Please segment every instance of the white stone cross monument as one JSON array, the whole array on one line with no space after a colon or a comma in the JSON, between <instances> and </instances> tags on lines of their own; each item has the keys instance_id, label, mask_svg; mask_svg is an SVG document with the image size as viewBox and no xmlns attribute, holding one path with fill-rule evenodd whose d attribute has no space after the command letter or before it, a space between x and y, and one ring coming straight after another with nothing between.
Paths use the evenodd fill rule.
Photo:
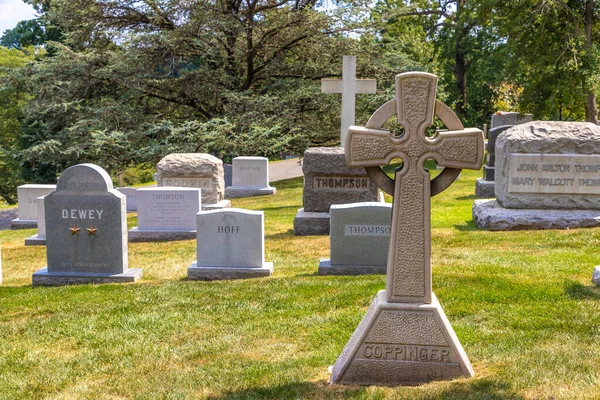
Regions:
<instances>
[{"instance_id":1,"label":"white stone cross monument","mask_svg":"<svg viewBox=\"0 0 600 400\"><path fill-rule=\"evenodd\" d=\"M382 189L394 194L390 247L388 257L386 290L379 292L334 366L330 383L376 385L414 384L474 375L470 362L431 288L431 261L430 196L437 194L449 186L462 168L479 169L483 162L484 139L482 130L472 128L465 129L452 111L436 99L437 76L428 73L410 72L396 76L396 99L385 104L375 112L365 127L351 127L346 142L346 159L349 167L366 167L369 173ZM383 123L395 113L405 132L399 137L393 137L389 131L380 129ZM389 182L378 167L389 164L393 158L402 158L403 166L395 171L395 181ZM438 133L432 138L425 137L425 129L433 123L434 114L451 130ZM446 168L435 180L431 181L423 163L428 159L434 159L437 164Z\"/></svg>"},{"instance_id":2,"label":"white stone cross monument","mask_svg":"<svg viewBox=\"0 0 600 400\"><path fill-rule=\"evenodd\" d=\"M340 146L344 147L345 140L349 127L355 123L355 95L360 93L371 94L376 93L376 80L372 79L356 79L356 56L343 56L343 64L342 79L322 79L321 89L323 93L342 93L341 138Z\"/></svg>"}]
</instances>

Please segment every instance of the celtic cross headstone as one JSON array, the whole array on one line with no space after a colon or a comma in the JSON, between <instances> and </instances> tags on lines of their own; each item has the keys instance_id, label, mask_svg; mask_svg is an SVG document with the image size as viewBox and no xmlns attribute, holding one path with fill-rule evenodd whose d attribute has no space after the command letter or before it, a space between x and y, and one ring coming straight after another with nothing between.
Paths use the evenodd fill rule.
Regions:
<instances>
[{"instance_id":1,"label":"celtic cross headstone","mask_svg":"<svg viewBox=\"0 0 600 400\"><path fill-rule=\"evenodd\" d=\"M483 131L473 128L465 129L452 111L436 99L437 76L428 73L410 72L396 76L396 98L385 104L375 112L365 127L352 126L349 130L345 145L347 163L351 167L365 167L372 178L382 189L394 196L390 247L388 257L386 290L379 292L334 366L330 382L343 384L388 385L413 384L473 375L473 368L431 288L431 244L430 197L442 191L452 184L462 168L479 169L482 165L484 144ZM389 131L380 128L395 113L404 131L400 137L394 137ZM423 163L430 158L446 169L431 182ZM389 179L379 168L396 158L402 159L402 166L396 170L394 180ZM450 130L427 137L425 131L433 122L434 115L438 117Z\"/></svg>"}]
</instances>

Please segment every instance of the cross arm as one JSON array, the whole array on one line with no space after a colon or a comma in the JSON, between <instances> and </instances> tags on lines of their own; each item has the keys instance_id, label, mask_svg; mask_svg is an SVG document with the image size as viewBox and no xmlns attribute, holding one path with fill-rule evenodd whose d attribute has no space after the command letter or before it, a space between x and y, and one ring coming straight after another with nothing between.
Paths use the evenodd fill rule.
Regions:
<instances>
[{"instance_id":1,"label":"cross arm","mask_svg":"<svg viewBox=\"0 0 600 400\"><path fill-rule=\"evenodd\" d=\"M389 130L372 129L356 126L351 126L348 131L345 146L346 162L349 167L366 167L386 165L395 157L400 157L400 152L391 135Z\"/></svg>"},{"instance_id":2,"label":"cross arm","mask_svg":"<svg viewBox=\"0 0 600 400\"><path fill-rule=\"evenodd\" d=\"M448 131L438 133L433 142L436 146L435 154L430 157L435 160L438 166L450 168L478 170L483 165L484 151L484 134L480 129L474 128L469 128L457 131Z\"/></svg>"}]
</instances>

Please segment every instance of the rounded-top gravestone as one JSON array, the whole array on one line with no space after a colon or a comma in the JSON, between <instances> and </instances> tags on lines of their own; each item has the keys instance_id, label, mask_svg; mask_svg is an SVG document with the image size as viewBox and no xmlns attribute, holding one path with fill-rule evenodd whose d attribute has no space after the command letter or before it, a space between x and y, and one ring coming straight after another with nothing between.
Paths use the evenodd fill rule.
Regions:
<instances>
[{"instance_id":1,"label":"rounded-top gravestone","mask_svg":"<svg viewBox=\"0 0 600 400\"><path fill-rule=\"evenodd\" d=\"M108 173L95 164L79 164L66 169L58 180L56 191L46 196L44 200L46 229L47 267L36 272L33 276L33 285L58 285L78 283L128 282L141 278L141 269L128 269L127 244L127 228L125 196L113 188L112 182Z\"/></svg>"}]
</instances>

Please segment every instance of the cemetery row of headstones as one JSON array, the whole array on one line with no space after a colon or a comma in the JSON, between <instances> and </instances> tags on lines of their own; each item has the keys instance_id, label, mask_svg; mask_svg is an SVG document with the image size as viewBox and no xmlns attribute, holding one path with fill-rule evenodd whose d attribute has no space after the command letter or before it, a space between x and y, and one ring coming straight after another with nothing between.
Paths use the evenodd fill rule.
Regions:
<instances>
[{"instance_id":1,"label":"cemetery row of headstones","mask_svg":"<svg viewBox=\"0 0 600 400\"><path fill-rule=\"evenodd\" d=\"M91 164L81 164L66 169L58 180L56 190L43 198L46 224L47 266L32 274L33 285L52 286L70 284L116 282L136 282L142 275L142 270L128 268L128 243L125 195L114 189L108 173L98 166ZM257 277L272 275L273 263L264 262L264 224L262 211L251 211L229 208L206 211L199 211L201 189L181 188L153 188L138 191L138 199L142 204L147 196L158 198L161 205L167 204L166 209L175 209L175 215L181 210L178 205L182 203L193 203L197 206L194 224L201 228L196 230L198 259L188 269L188 278L208 280ZM140 226L155 227L166 221L140 220Z\"/></svg>"}]
</instances>

